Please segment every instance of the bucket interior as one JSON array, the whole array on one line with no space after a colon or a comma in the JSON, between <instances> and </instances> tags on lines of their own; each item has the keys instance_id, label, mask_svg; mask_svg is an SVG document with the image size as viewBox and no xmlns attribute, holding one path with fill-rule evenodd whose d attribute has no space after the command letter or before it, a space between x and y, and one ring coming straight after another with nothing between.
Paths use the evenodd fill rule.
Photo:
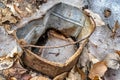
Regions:
<instances>
[{"instance_id":1,"label":"bucket interior","mask_svg":"<svg viewBox=\"0 0 120 80\"><path fill-rule=\"evenodd\" d=\"M32 48L32 52L33 52L39 56L50 61L62 63L66 63L64 62L69 59L73 54L74 56L74 52L75 53L77 49L77 45L71 45L62 47L54 48L49 48L45 49L47 48L44 49ZM66 44L69 44L75 41L71 38L68 38L61 34L60 33L58 30L50 29L48 30L46 30L46 31L39 39L35 45L44 46L51 46L55 47L56 46L62 46Z\"/></svg>"}]
</instances>

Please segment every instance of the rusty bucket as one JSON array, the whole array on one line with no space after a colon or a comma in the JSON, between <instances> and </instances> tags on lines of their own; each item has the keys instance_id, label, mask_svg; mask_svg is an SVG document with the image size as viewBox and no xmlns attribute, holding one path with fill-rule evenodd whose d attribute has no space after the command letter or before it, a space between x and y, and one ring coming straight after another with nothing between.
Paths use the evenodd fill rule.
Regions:
<instances>
[{"instance_id":1,"label":"rusty bucket","mask_svg":"<svg viewBox=\"0 0 120 80\"><path fill-rule=\"evenodd\" d=\"M39 56L33 52L29 49L24 49L25 53L22 56L22 60L24 64L33 69L43 73L51 77L54 77L64 72L69 71L70 71L72 67L76 64L81 52L87 41L87 39L91 34L93 31L95 27L94 21L93 21L91 17L87 16L84 12L79 9L79 8L68 5L63 3L60 3L56 5L47 12L43 20L43 27L45 27L43 32L44 32L49 28L53 28L58 30L66 36L69 37L71 36L76 38L76 40L82 40L82 41L83 42L79 42L79 46L78 48L72 56L67 59L64 63L61 63L50 61ZM81 39L85 39L83 40Z\"/></svg>"}]
</instances>

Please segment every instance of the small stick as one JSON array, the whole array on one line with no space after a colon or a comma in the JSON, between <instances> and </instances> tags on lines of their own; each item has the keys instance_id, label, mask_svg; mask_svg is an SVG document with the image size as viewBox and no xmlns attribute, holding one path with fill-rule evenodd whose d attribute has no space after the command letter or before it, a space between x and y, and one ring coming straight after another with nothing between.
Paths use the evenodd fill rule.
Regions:
<instances>
[{"instance_id":1,"label":"small stick","mask_svg":"<svg viewBox=\"0 0 120 80\"><path fill-rule=\"evenodd\" d=\"M73 45L82 41L86 39L87 38L89 38L87 37L85 38L84 38L75 42L70 43L68 44L57 46L41 46L31 45L27 44L29 45L22 45L22 47L29 47L42 48L58 48L67 46L72 45Z\"/></svg>"}]
</instances>

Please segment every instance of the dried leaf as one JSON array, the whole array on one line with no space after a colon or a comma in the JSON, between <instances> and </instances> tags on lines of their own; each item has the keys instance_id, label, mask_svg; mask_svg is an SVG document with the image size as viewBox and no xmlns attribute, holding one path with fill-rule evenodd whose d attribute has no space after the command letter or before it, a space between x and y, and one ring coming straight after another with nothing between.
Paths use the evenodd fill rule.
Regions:
<instances>
[{"instance_id":1,"label":"dried leaf","mask_svg":"<svg viewBox=\"0 0 120 80\"><path fill-rule=\"evenodd\" d=\"M32 76L29 74L26 73L21 76L21 80L29 80Z\"/></svg>"},{"instance_id":2,"label":"dried leaf","mask_svg":"<svg viewBox=\"0 0 120 80\"><path fill-rule=\"evenodd\" d=\"M12 12L8 9L10 8L4 8L6 9L0 8L0 12L1 10L0 15L0 24L1 26L4 22L9 21L9 23L16 23L17 21L17 20L13 15L12 17Z\"/></svg>"},{"instance_id":3,"label":"dried leaf","mask_svg":"<svg viewBox=\"0 0 120 80\"><path fill-rule=\"evenodd\" d=\"M6 80L6 78L2 75L0 73L0 80Z\"/></svg>"},{"instance_id":4,"label":"dried leaf","mask_svg":"<svg viewBox=\"0 0 120 80\"><path fill-rule=\"evenodd\" d=\"M38 4L36 7L36 2L35 4L36 0L31 1L25 0L15 0L11 1L5 0L3 1L1 2L3 2L5 6L9 7L13 14L18 17L20 18L23 17L30 17L35 11L36 13L36 10L38 6Z\"/></svg>"},{"instance_id":5,"label":"dried leaf","mask_svg":"<svg viewBox=\"0 0 120 80\"><path fill-rule=\"evenodd\" d=\"M86 75L83 71L79 69L80 68L76 66L76 69L81 76L81 80L85 80L86 76Z\"/></svg>"},{"instance_id":6,"label":"dried leaf","mask_svg":"<svg viewBox=\"0 0 120 80\"><path fill-rule=\"evenodd\" d=\"M37 76L30 79L31 80L50 80L48 78L41 76Z\"/></svg>"},{"instance_id":7,"label":"dried leaf","mask_svg":"<svg viewBox=\"0 0 120 80\"><path fill-rule=\"evenodd\" d=\"M64 40L66 40L65 36L56 32L57 31L51 30L48 32L48 36L51 37L53 36L54 37Z\"/></svg>"},{"instance_id":8,"label":"dried leaf","mask_svg":"<svg viewBox=\"0 0 120 80\"><path fill-rule=\"evenodd\" d=\"M8 34L5 30L3 26L1 26L0 29L0 61L1 59L0 64L0 70L4 69L9 68L12 66L18 55L20 56L22 52L22 49L21 48L16 41L13 36L9 35Z\"/></svg>"},{"instance_id":9,"label":"dried leaf","mask_svg":"<svg viewBox=\"0 0 120 80\"><path fill-rule=\"evenodd\" d=\"M93 65L94 64L98 62L100 61L94 56L90 53L88 53L88 55L91 62L92 60Z\"/></svg>"},{"instance_id":10,"label":"dried leaf","mask_svg":"<svg viewBox=\"0 0 120 80\"><path fill-rule=\"evenodd\" d=\"M75 67L75 65L69 73L67 78L66 76L66 80L82 80L81 76L82 75L77 72L79 71L76 71Z\"/></svg>"},{"instance_id":11,"label":"dried leaf","mask_svg":"<svg viewBox=\"0 0 120 80\"><path fill-rule=\"evenodd\" d=\"M104 11L104 15L107 19L111 14L111 13L110 9L105 9Z\"/></svg>"},{"instance_id":12,"label":"dried leaf","mask_svg":"<svg viewBox=\"0 0 120 80\"><path fill-rule=\"evenodd\" d=\"M3 74L7 77L9 77L13 76L18 79L22 79L20 78L22 77L24 73L26 73L27 70L22 67L18 60L17 60L14 65L10 68L5 70L3 70Z\"/></svg>"},{"instance_id":13,"label":"dried leaf","mask_svg":"<svg viewBox=\"0 0 120 80\"><path fill-rule=\"evenodd\" d=\"M120 57L120 51L116 50L116 52Z\"/></svg>"},{"instance_id":14,"label":"dried leaf","mask_svg":"<svg viewBox=\"0 0 120 80\"><path fill-rule=\"evenodd\" d=\"M63 79L67 76L68 72L65 72L55 77L53 80L65 80Z\"/></svg>"},{"instance_id":15,"label":"dried leaf","mask_svg":"<svg viewBox=\"0 0 120 80\"><path fill-rule=\"evenodd\" d=\"M119 61L120 63L120 56L116 53L110 53L112 54L108 54L104 60L105 61L107 66L110 68L115 69L119 69L120 65Z\"/></svg>"},{"instance_id":16,"label":"dried leaf","mask_svg":"<svg viewBox=\"0 0 120 80\"><path fill-rule=\"evenodd\" d=\"M120 28L119 27L118 19L115 23L113 31L114 32L118 29L116 28Z\"/></svg>"},{"instance_id":17,"label":"dried leaf","mask_svg":"<svg viewBox=\"0 0 120 80\"><path fill-rule=\"evenodd\" d=\"M100 61L102 62L95 63L91 69L89 75L90 78L93 79L96 77L94 76L102 77L104 75L107 70L107 66L106 66L104 61Z\"/></svg>"},{"instance_id":18,"label":"dried leaf","mask_svg":"<svg viewBox=\"0 0 120 80\"><path fill-rule=\"evenodd\" d=\"M6 69L11 67L13 65L14 61L13 59L7 58L9 59L4 58L0 58L0 70Z\"/></svg>"},{"instance_id":19,"label":"dried leaf","mask_svg":"<svg viewBox=\"0 0 120 80\"><path fill-rule=\"evenodd\" d=\"M88 37L94 32L96 25L95 26L95 21L90 17L86 16L85 19L86 17L86 21L84 22L84 26L78 36L78 40L83 39Z\"/></svg>"},{"instance_id":20,"label":"dried leaf","mask_svg":"<svg viewBox=\"0 0 120 80\"><path fill-rule=\"evenodd\" d=\"M119 25L118 21L116 21L114 26L112 30L112 35L111 36L114 40L116 32L119 27Z\"/></svg>"},{"instance_id":21,"label":"dried leaf","mask_svg":"<svg viewBox=\"0 0 120 80\"><path fill-rule=\"evenodd\" d=\"M96 24L96 26L100 26L105 25L105 23L98 14L91 11L92 10L85 9L86 12L91 16L92 16Z\"/></svg>"},{"instance_id":22,"label":"dried leaf","mask_svg":"<svg viewBox=\"0 0 120 80\"><path fill-rule=\"evenodd\" d=\"M10 79L8 80L18 80L14 77L10 77Z\"/></svg>"},{"instance_id":23,"label":"dried leaf","mask_svg":"<svg viewBox=\"0 0 120 80\"><path fill-rule=\"evenodd\" d=\"M95 76L94 79L91 80L102 80L99 76Z\"/></svg>"}]
</instances>

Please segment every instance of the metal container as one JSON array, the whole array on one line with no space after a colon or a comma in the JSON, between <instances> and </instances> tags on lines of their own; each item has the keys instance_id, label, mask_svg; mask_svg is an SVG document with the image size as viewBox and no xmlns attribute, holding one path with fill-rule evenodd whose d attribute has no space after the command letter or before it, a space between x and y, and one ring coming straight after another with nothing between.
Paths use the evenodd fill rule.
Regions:
<instances>
[{"instance_id":1,"label":"metal container","mask_svg":"<svg viewBox=\"0 0 120 80\"><path fill-rule=\"evenodd\" d=\"M65 36L70 37L70 36L74 37L78 40L88 37L92 32L94 30L95 26L94 22L91 17L88 16L82 12L79 8L68 5L63 3L60 3L54 6L48 11L43 19L43 23L42 26L37 27L42 29L35 29L35 31L40 32L39 35L40 36L49 28L53 28L58 30L62 32ZM63 63L60 63L49 61L37 55L30 50L28 49L24 49L25 52L22 57L23 63L33 69L41 72L51 77L54 77L62 73L70 70L76 63L82 50L85 45L87 40L86 39L81 42L79 47L75 53L67 60ZM30 32L26 35L34 34ZM33 38L34 40L35 35L31 35ZM36 27L34 27L30 30L32 30ZM35 42L37 42L38 36L36 40ZM31 41L28 43L31 43L32 39ZM90 29L91 28L93 29Z\"/></svg>"}]
</instances>

